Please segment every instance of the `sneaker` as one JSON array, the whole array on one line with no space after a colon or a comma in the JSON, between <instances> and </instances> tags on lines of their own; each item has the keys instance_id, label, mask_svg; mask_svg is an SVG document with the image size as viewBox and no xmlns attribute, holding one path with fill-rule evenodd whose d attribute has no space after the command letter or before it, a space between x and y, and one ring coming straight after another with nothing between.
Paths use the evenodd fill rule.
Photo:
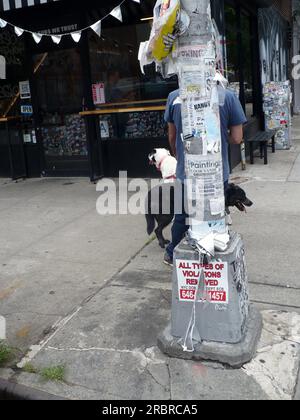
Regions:
<instances>
[{"instance_id":1,"label":"sneaker","mask_svg":"<svg viewBox=\"0 0 300 420\"><path fill-rule=\"evenodd\" d=\"M173 258L166 252L164 257L164 261L163 261L165 265L172 267L173 267Z\"/></svg>"}]
</instances>

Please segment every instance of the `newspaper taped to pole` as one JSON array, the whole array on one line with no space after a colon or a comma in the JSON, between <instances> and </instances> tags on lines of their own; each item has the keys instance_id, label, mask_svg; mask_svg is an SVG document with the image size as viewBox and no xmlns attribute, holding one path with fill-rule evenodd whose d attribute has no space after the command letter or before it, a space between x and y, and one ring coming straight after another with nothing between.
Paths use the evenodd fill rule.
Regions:
<instances>
[{"instance_id":1,"label":"newspaper taped to pole","mask_svg":"<svg viewBox=\"0 0 300 420\"><path fill-rule=\"evenodd\" d=\"M154 9L154 21L151 36L148 43L141 45L139 57L142 64L155 61L163 75L177 74L179 79L180 96L183 128L182 139L185 151L186 190L187 194L189 221L190 228L189 232L191 239L200 242L208 238L214 241L215 248L221 251L225 251L230 240L226 224L222 154L221 128L219 110L220 102L224 102L225 95L226 81L216 69L217 63L219 36L216 32L211 17L210 0L172 0L168 1L158 0ZM162 42L165 47L161 47Z\"/></svg>"}]
</instances>

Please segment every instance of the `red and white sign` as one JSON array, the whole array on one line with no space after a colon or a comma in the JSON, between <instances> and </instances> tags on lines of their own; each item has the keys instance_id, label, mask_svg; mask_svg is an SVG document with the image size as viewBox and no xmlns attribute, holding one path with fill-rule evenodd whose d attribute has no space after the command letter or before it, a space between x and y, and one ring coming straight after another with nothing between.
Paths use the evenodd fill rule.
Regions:
<instances>
[{"instance_id":1,"label":"red and white sign","mask_svg":"<svg viewBox=\"0 0 300 420\"><path fill-rule=\"evenodd\" d=\"M212 303L219 303L228 304L229 300L228 273L228 263L214 262L207 265L200 265L199 261L176 260L176 264L178 283L179 300L187 302L195 301L198 289L203 290L207 293L206 296L200 296L198 300L206 300ZM201 275L202 269L204 270L204 275L205 287L199 283L200 278L204 279Z\"/></svg>"},{"instance_id":2,"label":"red and white sign","mask_svg":"<svg viewBox=\"0 0 300 420\"><path fill-rule=\"evenodd\" d=\"M93 99L93 101L95 105L104 104L106 103L105 98L105 87L104 83L97 83L92 85Z\"/></svg>"}]
</instances>

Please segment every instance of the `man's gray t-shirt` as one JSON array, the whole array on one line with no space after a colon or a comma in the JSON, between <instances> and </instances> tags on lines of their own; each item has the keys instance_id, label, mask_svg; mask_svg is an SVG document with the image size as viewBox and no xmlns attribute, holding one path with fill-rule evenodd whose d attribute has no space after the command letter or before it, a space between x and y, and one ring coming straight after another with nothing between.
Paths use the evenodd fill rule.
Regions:
<instances>
[{"instance_id":1,"label":"man's gray t-shirt","mask_svg":"<svg viewBox=\"0 0 300 420\"><path fill-rule=\"evenodd\" d=\"M228 129L232 126L236 126L248 122L240 102L236 95L233 91L226 90L225 101L224 105L220 107L221 132L222 142L223 173L225 183L229 180L230 172L228 154L228 142L229 138L228 133ZM179 89L170 93L167 104L165 115L165 121L168 123L173 123L176 127L176 136L177 166L177 179L184 183L185 176L184 147L181 135L182 129L181 104L175 101L179 96Z\"/></svg>"}]
</instances>

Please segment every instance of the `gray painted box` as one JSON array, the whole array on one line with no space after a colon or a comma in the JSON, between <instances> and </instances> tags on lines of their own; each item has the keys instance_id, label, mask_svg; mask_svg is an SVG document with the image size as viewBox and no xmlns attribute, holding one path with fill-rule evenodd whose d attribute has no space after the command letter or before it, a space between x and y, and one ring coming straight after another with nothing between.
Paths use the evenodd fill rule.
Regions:
<instances>
[{"instance_id":1,"label":"gray painted box","mask_svg":"<svg viewBox=\"0 0 300 420\"><path fill-rule=\"evenodd\" d=\"M222 253L217 253L214 261L220 261L228 264L227 268L228 272L228 287L229 293L228 304L218 303L196 302L196 320L193 338L196 341L200 342L200 340L234 344L241 342L245 334L246 323L249 313L249 300L247 270L246 268L244 244L240 235L235 233L231 233L231 242L226 252ZM192 314L194 302L179 301L178 282L176 264L174 264L173 279L172 318L171 327L172 335L183 340L186 335ZM184 241L175 250L175 260L198 261L199 257L198 252L194 250Z\"/></svg>"}]
</instances>

